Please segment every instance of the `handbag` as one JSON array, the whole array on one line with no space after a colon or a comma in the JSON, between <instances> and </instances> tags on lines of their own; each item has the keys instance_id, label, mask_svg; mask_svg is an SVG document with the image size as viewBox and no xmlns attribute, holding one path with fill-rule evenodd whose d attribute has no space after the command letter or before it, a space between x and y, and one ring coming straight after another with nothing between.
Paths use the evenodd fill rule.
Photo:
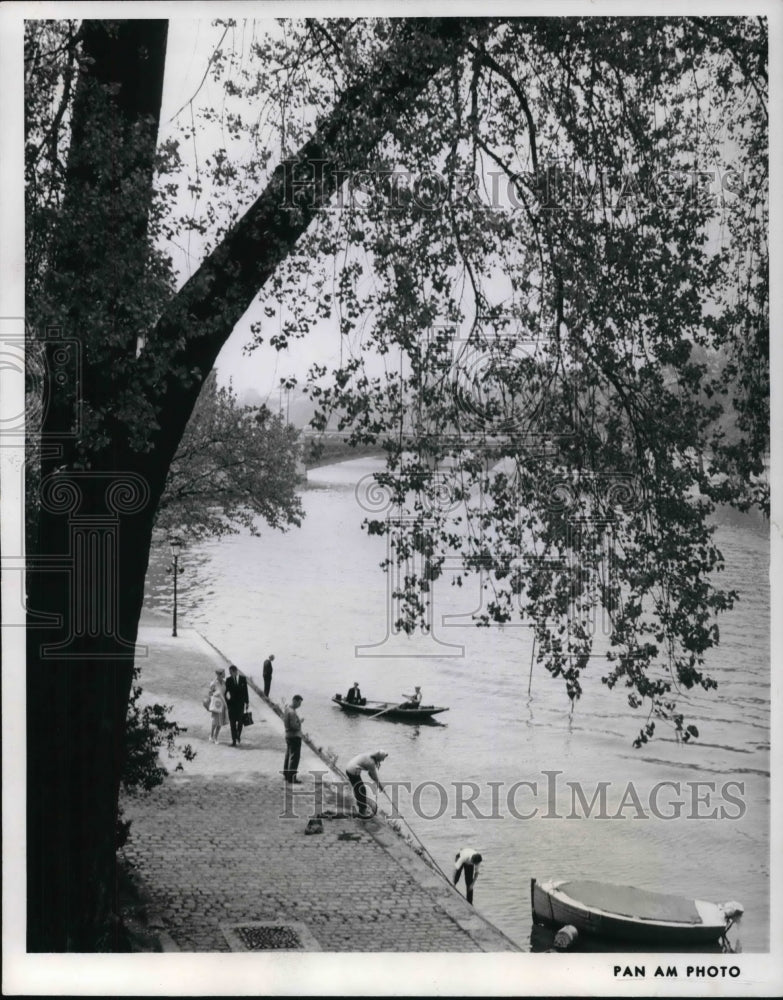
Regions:
<instances>
[{"instance_id":1,"label":"handbag","mask_svg":"<svg viewBox=\"0 0 783 1000\"><path fill-rule=\"evenodd\" d=\"M246 727L253 725L253 719L251 710L246 710L243 716L243 726Z\"/></svg>"},{"instance_id":2,"label":"handbag","mask_svg":"<svg viewBox=\"0 0 783 1000\"><path fill-rule=\"evenodd\" d=\"M204 708L208 711L210 710L211 697L208 693L204 698L202 702Z\"/></svg>"}]
</instances>

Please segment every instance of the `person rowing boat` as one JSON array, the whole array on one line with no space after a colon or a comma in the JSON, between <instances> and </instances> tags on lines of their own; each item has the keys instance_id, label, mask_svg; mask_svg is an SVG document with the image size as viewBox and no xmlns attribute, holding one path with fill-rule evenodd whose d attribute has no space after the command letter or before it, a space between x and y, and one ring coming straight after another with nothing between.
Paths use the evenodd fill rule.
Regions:
<instances>
[{"instance_id":1,"label":"person rowing boat","mask_svg":"<svg viewBox=\"0 0 783 1000\"><path fill-rule=\"evenodd\" d=\"M398 707L406 709L418 709L422 700L421 688L416 685L414 695L403 694L402 696L407 701Z\"/></svg>"}]
</instances>

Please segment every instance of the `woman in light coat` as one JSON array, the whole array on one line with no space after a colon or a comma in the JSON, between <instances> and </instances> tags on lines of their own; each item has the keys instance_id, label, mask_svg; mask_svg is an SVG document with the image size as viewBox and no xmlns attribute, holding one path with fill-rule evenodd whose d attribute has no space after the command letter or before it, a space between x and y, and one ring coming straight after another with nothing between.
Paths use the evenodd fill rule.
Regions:
<instances>
[{"instance_id":1,"label":"woman in light coat","mask_svg":"<svg viewBox=\"0 0 783 1000\"><path fill-rule=\"evenodd\" d=\"M228 721L228 714L225 681L225 672L224 668L217 668L215 679L210 683L209 692L210 697L209 708L212 718L210 741L217 744L220 730Z\"/></svg>"}]
</instances>

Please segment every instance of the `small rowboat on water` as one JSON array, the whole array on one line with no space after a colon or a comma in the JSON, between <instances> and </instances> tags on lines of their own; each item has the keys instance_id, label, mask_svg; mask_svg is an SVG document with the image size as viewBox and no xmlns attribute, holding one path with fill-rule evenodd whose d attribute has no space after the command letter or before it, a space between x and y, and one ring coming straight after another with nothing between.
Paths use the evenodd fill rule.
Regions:
<instances>
[{"instance_id":1,"label":"small rowboat on water","mask_svg":"<svg viewBox=\"0 0 783 1000\"><path fill-rule=\"evenodd\" d=\"M685 947L707 944L718 940L726 931L731 921L725 909L714 903L590 880L551 880L539 882L534 878L531 882L531 898L534 919L558 926L572 925L581 933L643 943Z\"/></svg>"},{"instance_id":2,"label":"small rowboat on water","mask_svg":"<svg viewBox=\"0 0 783 1000\"><path fill-rule=\"evenodd\" d=\"M420 705L416 708L405 708L393 702L373 701L363 699L363 704L347 702L341 695L337 694L331 700L349 714L360 714L370 716L376 716L394 721L419 722L426 721L436 714L448 711L448 708L430 705Z\"/></svg>"}]
</instances>

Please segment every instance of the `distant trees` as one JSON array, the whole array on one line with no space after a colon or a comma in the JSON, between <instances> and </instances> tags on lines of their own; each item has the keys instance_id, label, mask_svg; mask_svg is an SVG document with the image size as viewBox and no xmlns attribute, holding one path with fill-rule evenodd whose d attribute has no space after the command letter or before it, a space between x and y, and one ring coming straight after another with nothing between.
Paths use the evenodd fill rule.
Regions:
<instances>
[{"instance_id":1,"label":"distant trees","mask_svg":"<svg viewBox=\"0 0 783 1000\"><path fill-rule=\"evenodd\" d=\"M301 448L298 431L265 407L239 406L231 386L219 387L214 372L207 379L173 460L158 507L156 526L165 530L175 530L195 539L236 533L243 528L258 535L256 520L259 516L271 527L285 530L290 526L299 526L304 515L297 489Z\"/></svg>"}]
</instances>

